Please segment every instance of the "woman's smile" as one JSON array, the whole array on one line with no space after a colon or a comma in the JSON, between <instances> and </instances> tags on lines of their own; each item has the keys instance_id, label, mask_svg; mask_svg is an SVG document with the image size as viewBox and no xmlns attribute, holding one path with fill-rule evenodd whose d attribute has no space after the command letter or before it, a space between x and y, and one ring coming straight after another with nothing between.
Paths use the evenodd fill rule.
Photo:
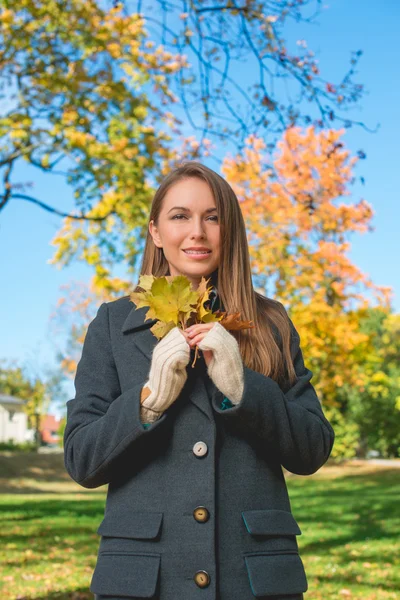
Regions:
<instances>
[{"instance_id":1,"label":"woman's smile","mask_svg":"<svg viewBox=\"0 0 400 600\"><path fill-rule=\"evenodd\" d=\"M186 255L192 259L198 260L202 260L206 259L210 256L212 252L210 251L201 251L187 250L183 250L183 251Z\"/></svg>"}]
</instances>

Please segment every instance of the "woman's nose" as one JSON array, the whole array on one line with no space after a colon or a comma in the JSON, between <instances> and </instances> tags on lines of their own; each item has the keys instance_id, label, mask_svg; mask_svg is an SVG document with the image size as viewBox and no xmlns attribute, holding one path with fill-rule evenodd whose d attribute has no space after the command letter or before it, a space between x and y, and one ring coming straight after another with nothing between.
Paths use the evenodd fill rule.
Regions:
<instances>
[{"instance_id":1,"label":"woman's nose","mask_svg":"<svg viewBox=\"0 0 400 600\"><path fill-rule=\"evenodd\" d=\"M199 235L203 236L204 234L204 225L200 219L199 221L195 221L193 222L192 231L192 235Z\"/></svg>"}]
</instances>

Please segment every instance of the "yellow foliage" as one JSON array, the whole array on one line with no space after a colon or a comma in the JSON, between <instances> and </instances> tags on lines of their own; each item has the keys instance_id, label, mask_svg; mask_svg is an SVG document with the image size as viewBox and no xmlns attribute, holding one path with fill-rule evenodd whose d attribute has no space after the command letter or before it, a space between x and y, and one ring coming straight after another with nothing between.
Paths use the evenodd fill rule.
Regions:
<instances>
[{"instance_id":1,"label":"yellow foliage","mask_svg":"<svg viewBox=\"0 0 400 600\"><path fill-rule=\"evenodd\" d=\"M2 9L0 13L0 22L1 20L3 26L5 26L10 25L14 20L14 16L15 18L14 12L9 9Z\"/></svg>"},{"instance_id":2,"label":"yellow foliage","mask_svg":"<svg viewBox=\"0 0 400 600\"><path fill-rule=\"evenodd\" d=\"M110 54L113 58L120 58L122 55L122 51L120 45L116 43L109 43L106 47Z\"/></svg>"},{"instance_id":3,"label":"yellow foliage","mask_svg":"<svg viewBox=\"0 0 400 600\"><path fill-rule=\"evenodd\" d=\"M28 132L26 130L19 128L14 128L16 129L11 129L9 133L11 139L22 139L28 136Z\"/></svg>"}]
</instances>

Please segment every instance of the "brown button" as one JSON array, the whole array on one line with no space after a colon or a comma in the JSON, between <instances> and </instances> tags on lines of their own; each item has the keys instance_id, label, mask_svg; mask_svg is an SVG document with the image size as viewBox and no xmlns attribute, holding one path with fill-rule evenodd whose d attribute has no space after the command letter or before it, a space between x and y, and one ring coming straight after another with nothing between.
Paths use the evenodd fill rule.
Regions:
<instances>
[{"instance_id":1,"label":"brown button","mask_svg":"<svg viewBox=\"0 0 400 600\"><path fill-rule=\"evenodd\" d=\"M203 588L207 587L210 583L210 575L204 570L200 570L195 573L194 578L195 583L201 588Z\"/></svg>"},{"instance_id":2,"label":"brown button","mask_svg":"<svg viewBox=\"0 0 400 600\"><path fill-rule=\"evenodd\" d=\"M209 512L206 507L202 506L199 506L194 509L193 514L194 518L199 522L204 522L208 521L210 516Z\"/></svg>"},{"instance_id":3,"label":"brown button","mask_svg":"<svg viewBox=\"0 0 400 600\"><path fill-rule=\"evenodd\" d=\"M206 455L208 451L208 448L206 443L202 441L198 441L200 442L195 443L193 447L193 453L198 457L202 457Z\"/></svg>"}]
</instances>

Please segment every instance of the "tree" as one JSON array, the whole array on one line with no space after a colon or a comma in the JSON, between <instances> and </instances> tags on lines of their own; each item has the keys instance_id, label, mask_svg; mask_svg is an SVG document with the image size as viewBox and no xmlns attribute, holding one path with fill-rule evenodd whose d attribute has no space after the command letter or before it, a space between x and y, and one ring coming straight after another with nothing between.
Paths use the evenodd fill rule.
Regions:
<instances>
[{"instance_id":1,"label":"tree","mask_svg":"<svg viewBox=\"0 0 400 600\"><path fill-rule=\"evenodd\" d=\"M207 137L230 141L241 150L249 132L270 139L270 150L288 127L296 125L303 127L312 123L317 127L324 128L344 125L349 127L355 122L348 117L348 108L359 101L363 93L363 86L353 80L362 53L359 49L351 54L349 70L338 83L329 82L321 73L314 52L308 48L306 40L302 39L295 44L287 37L286 26L292 21L298 24L315 23L321 12L321 0L248 0L241 4L235 1L225 2L211 2L199 0L189 3L184 1L168 4L161 0L147 2L125 0L115 5L123 6L126 14L140 13L151 32L155 44L162 43L165 48L187 54L190 67L176 71L170 87L179 99L183 109L183 116L201 139ZM251 75L246 88L236 75L237 69L244 63Z\"/></svg>"},{"instance_id":2,"label":"tree","mask_svg":"<svg viewBox=\"0 0 400 600\"><path fill-rule=\"evenodd\" d=\"M23 368L14 364L9 365L0 366L0 392L7 395L13 396L26 401L24 407L24 411L28 417L28 428L39 428L40 424L40 417L38 424L36 415L42 415L46 413L49 407L50 397L47 392L46 384L40 378L29 378Z\"/></svg>"},{"instance_id":3,"label":"tree","mask_svg":"<svg viewBox=\"0 0 400 600\"><path fill-rule=\"evenodd\" d=\"M286 305L301 333L303 346L310 357L310 364L316 375L315 382L326 402L334 405L337 394L344 382L356 388L364 384L358 369L359 361L372 350L370 337L360 329L360 322L370 305L367 293L372 294L379 306L389 307L391 288L375 285L348 257L350 234L371 231L372 206L363 199L356 203L345 202L358 158L352 157L341 139L344 131L329 130L317 132L311 127L304 131L294 127L286 131L273 157L274 171L268 168L269 158L265 156L265 142L254 136L249 136L244 153L225 158L223 172L239 197L249 236L249 244L255 282L271 296L275 296Z\"/></svg>"},{"instance_id":4,"label":"tree","mask_svg":"<svg viewBox=\"0 0 400 600\"><path fill-rule=\"evenodd\" d=\"M378 450L383 457L400 457L400 315L387 312L379 308L370 308L361 323L361 330L371 337L372 343L372 350L364 355L358 366L360 374L364 381L363 385L358 388L350 388L346 381L343 388L343 395L347 399L342 402L347 416L359 426L360 434L360 450L371 449Z\"/></svg>"},{"instance_id":5,"label":"tree","mask_svg":"<svg viewBox=\"0 0 400 600\"><path fill-rule=\"evenodd\" d=\"M68 214L59 207L51 207L26 192L28 183L13 182L13 173L18 162L24 161L43 173L63 176L72 189L77 210L69 217L68 222L87 223L90 230L86 233L79 226L72 234L74 241L63 245L63 263L68 263L78 247L82 247L83 258L97 267L99 278L104 273L106 260L101 257L102 252L117 259L121 254L117 241L125 236L136 249L135 233L127 225L142 223L150 192L147 180L150 174L172 156L168 145L178 120L154 103L158 93L161 106L174 100L167 85L168 77L185 63L184 57L147 46L143 21L138 14L124 17L118 9L102 10L94 0L23 0L17 4L2 2L0 41L0 59L3 87L9 86L7 109L0 119L0 166L3 177L3 191L0 197L0 211L13 201L26 200L62 216ZM151 99L143 90L147 84L152 91ZM93 246L88 240L91 235L97 239Z\"/></svg>"},{"instance_id":6,"label":"tree","mask_svg":"<svg viewBox=\"0 0 400 600\"><path fill-rule=\"evenodd\" d=\"M352 125L346 110L360 99L364 88L353 80L360 52L353 54L349 71L337 85L325 80L319 71L316 58L303 39L299 41L295 52L291 52L284 36L286 22L291 20L310 21L318 14L319 0L247 1L242 7L233 2L219 5L200 2L172 6L159 1L159 11L154 11L154 3L124 3L108 9L94 0L22 0L17 5L9 0L1 0L0 61L3 87L9 90L7 108L0 120L0 166L3 178L3 190L0 195L0 211L13 201L28 201L61 216L68 216L55 240L54 263L63 266L75 258L93 265L96 286L110 293L119 291L122 281L111 276L113 265L124 263L134 272L142 249L146 215L154 184L179 160L209 156L212 142L232 144L235 150L242 148L249 131L269 138L270 148L288 126L313 122L317 128L337 122ZM29 182L14 182L13 175L18 161L25 161L43 173L64 176L73 194L76 209L68 213L59 206L51 206L28 193ZM243 60L256 63L258 74L250 83L251 93L242 86L235 76L235 69Z\"/></svg>"}]
</instances>

